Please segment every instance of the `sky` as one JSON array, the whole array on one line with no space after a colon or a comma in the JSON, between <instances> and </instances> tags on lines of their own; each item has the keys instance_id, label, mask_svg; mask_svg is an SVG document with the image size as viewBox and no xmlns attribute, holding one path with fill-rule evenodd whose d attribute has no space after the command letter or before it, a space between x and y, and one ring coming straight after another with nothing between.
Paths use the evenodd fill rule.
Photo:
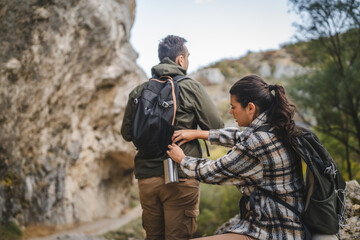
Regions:
<instances>
[{"instance_id":1,"label":"sky","mask_svg":"<svg viewBox=\"0 0 360 240\"><path fill-rule=\"evenodd\" d=\"M159 63L157 51L160 40L170 34L184 37L187 41L186 45L190 53L188 74L200 68L223 59L232 58L238 58L250 51L255 52L277 49L284 43L293 42L296 29L293 24L298 21L298 17L293 13L287 0L162 0L136 0L136 12L135 21L131 32L130 41L138 55L137 64L144 70L149 78L151 74L150 68Z\"/></svg>"}]
</instances>

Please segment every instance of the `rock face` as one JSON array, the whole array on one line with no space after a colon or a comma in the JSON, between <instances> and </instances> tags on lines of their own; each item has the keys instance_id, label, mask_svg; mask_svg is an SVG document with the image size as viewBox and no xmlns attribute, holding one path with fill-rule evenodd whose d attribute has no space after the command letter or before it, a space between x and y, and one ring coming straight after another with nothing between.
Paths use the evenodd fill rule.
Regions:
<instances>
[{"instance_id":1,"label":"rock face","mask_svg":"<svg viewBox=\"0 0 360 240\"><path fill-rule=\"evenodd\" d=\"M218 85L224 83L225 78L224 76L218 68L204 68L206 69L202 69L189 76L199 81L205 85Z\"/></svg>"},{"instance_id":2,"label":"rock face","mask_svg":"<svg viewBox=\"0 0 360 240\"><path fill-rule=\"evenodd\" d=\"M271 83L279 83L286 84L286 78L291 77L308 72L310 69L305 68L295 61L296 59L293 53L285 47L276 50L272 50L261 52L250 52L238 59L224 59L218 62L212 64L204 68L218 68L225 78L225 82L229 82L231 85L245 75L250 74L258 74L267 81ZM198 72L202 71L204 69L200 69Z\"/></svg>"},{"instance_id":3,"label":"rock face","mask_svg":"<svg viewBox=\"0 0 360 240\"><path fill-rule=\"evenodd\" d=\"M91 221L97 218L118 216L129 204L128 190L132 183L133 158L134 148L123 140L120 134L120 128L128 94L131 89L146 79L144 72L136 65L137 54L129 43L130 31L134 20L135 0L73 0L69 1L55 0L49 1L35 0L29 1L0 1L0 178L0 223L11 220L20 225L59 225Z\"/></svg>"},{"instance_id":4,"label":"rock face","mask_svg":"<svg viewBox=\"0 0 360 240\"><path fill-rule=\"evenodd\" d=\"M278 81L288 77L293 77L300 74L304 74L307 70L293 60L291 54L287 52L285 48L280 49L275 51L268 51L257 53L250 53L245 56L243 61L244 65L248 67L249 70L260 75L262 77L268 80L272 80Z\"/></svg>"},{"instance_id":5,"label":"rock face","mask_svg":"<svg viewBox=\"0 0 360 240\"><path fill-rule=\"evenodd\" d=\"M345 215L346 219L346 223L343 229L342 230L342 238L340 238L345 240L350 239L360 239L360 187L359 183L355 180L354 180L347 182L346 204L346 210Z\"/></svg>"},{"instance_id":6,"label":"rock face","mask_svg":"<svg viewBox=\"0 0 360 240\"><path fill-rule=\"evenodd\" d=\"M360 239L360 184L355 180L347 182L346 197L346 201L345 216L346 220L345 225L342 229L341 234L341 239L344 240L356 239ZM221 234L231 229L234 225L238 223L240 215L238 214L232 218L221 226L216 230L215 234Z\"/></svg>"}]
</instances>

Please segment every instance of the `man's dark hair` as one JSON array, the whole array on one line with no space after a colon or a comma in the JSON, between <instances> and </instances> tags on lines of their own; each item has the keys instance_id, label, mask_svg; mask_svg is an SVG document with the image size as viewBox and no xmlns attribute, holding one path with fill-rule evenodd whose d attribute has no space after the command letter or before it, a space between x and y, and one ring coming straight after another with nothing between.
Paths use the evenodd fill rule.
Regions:
<instances>
[{"instance_id":1,"label":"man's dark hair","mask_svg":"<svg viewBox=\"0 0 360 240\"><path fill-rule=\"evenodd\" d=\"M158 48L158 55L160 62L163 58L168 57L173 61L175 61L177 56L186 54L186 49L184 44L188 41L187 40L181 37L173 35L169 35L160 41Z\"/></svg>"}]
</instances>

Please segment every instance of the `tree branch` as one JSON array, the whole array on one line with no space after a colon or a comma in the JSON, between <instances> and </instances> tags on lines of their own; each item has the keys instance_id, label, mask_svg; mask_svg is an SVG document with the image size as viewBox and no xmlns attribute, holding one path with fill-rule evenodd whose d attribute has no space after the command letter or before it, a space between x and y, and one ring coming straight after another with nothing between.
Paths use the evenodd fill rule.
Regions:
<instances>
[{"instance_id":1,"label":"tree branch","mask_svg":"<svg viewBox=\"0 0 360 240\"><path fill-rule=\"evenodd\" d=\"M324 129L320 128L315 128L319 131L327 135L332 137L340 142L345 145L348 145L349 149L350 149L355 152L359 155L360 155L360 150L355 147L350 145L346 139L339 137L339 135L334 134Z\"/></svg>"}]
</instances>

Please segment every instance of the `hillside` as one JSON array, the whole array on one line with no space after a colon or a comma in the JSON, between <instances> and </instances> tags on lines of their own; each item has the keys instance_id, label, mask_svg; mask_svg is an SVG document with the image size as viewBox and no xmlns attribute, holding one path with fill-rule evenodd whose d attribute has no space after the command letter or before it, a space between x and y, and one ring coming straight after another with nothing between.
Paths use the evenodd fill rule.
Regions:
<instances>
[{"instance_id":1,"label":"hillside","mask_svg":"<svg viewBox=\"0 0 360 240\"><path fill-rule=\"evenodd\" d=\"M233 125L232 117L228 114L229 108L229 96L228 92L231 86L244 75L251 74L256 74L260 76L270 83L273 84L277 83L282 84L286 89L287 78L292 77L298 74L304 73L305 69L300 64L296 62L294 47L285 46L277 50L266 51L262 52L250 52L238 59L224 59L209 65L195 72L191 76L201 82L206 87L209 94L217 105L219 113L226 119L226 125Z\"/></svg>"}]
</instances>

